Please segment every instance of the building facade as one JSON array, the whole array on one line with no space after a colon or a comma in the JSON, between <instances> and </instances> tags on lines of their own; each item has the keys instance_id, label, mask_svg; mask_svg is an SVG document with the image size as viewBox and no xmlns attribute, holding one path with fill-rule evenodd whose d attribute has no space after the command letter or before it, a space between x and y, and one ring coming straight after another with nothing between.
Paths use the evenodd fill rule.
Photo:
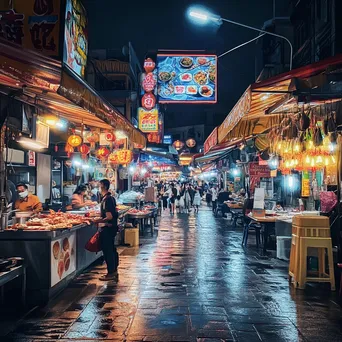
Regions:
<instances>
[{"instance_id":1,"label":"building facade","mask_svg":"<svg viewBox=\"0 0 342 342\"><path fill-rule=\"evenodd\" d=\"M342 1L338 0L291 0L290 4L291 14L291 19L294 29L294 60L293 58L294 67L298 67L310 64L338 54L342 52L342 33L341 29L342 23L339 16L342 12Z\"/></svg>"}]
</instances>

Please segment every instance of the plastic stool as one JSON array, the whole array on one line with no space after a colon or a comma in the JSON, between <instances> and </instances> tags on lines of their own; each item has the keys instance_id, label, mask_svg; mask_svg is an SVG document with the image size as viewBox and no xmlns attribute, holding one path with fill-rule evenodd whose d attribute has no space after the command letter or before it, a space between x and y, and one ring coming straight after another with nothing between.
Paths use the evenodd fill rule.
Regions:
<instances>
[{"instance_id":1,"label":"plastic stool","mask_svg":"<svg viewBox=\"0 0 342 342\"><path fill-rule=\"evenodd\" d=\"M331 290L335 292L335 282L333 262L332 245L331 238L305 237L301 237L299 244L299 252L300 252L298 260L299 264L299 269L298 276L295 280L295 288L298 281L298 287L303 290L306 282L329 282L331 285ZM317 248L319 257L319 268L317 277L307 277L307 248ZM329 274L325 274L325 249L327 249L328 260L329 270Z\"/></svg>"}]
</instances>

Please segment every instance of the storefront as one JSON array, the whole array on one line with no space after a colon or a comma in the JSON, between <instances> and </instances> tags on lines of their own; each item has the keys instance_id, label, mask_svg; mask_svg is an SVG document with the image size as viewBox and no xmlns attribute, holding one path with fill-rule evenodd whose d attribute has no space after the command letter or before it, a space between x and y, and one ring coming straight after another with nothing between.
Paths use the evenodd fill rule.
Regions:
<instances>
[{"instance_id":1,"label":"storefront","mask_svg":"<svg viewBox=\"0 0 342 342\"><path fill-rule=\"evenodd\" d=\"M307 210L329 215L334 246L340 244L340 229L339 225L340 215L340 187L341 139L339 127L342 121L341 95L339 91L340 81L337 74L342 64L342 56L336 56L326 60L253 84L248 88L221 125L214 130L210 138L217 133L217 149L221 149L222 144L231 144L241 152L239 169L243 171L247 180L245 187L253 193L255 188L263 188L265 201L280 202L281 206L289 212ZM221 155L215 160L214 157L218 155L211 143L212 139L208 143L207 153L196 161L215 161L219 170L224 165L218 161ZM248 140L252 140L255 153L244 157ZM228 172L233 172L230 164Z\"/></svg>"},{"instance_id":2,"label":"storefront","mask_svg":"<svg viewBox=\"0 0 342 342\"><path fill-rule=\"evenodd\" d=\"M44 209L65 210L77 185L109 177L115 190L117 182L117 170L126 169L132 160L134 147L144 148L145 144L145 136L139 131L107 102L100 97L84 80L72 74L59 62L1 40L0 46L1 138L0 161L1 181L1 217L0 248L4 257L19 256L24 258L27 266L27 290L32 304L46 301L67 285L70 280L102 255L85 251L84 245L96 231L96 226L85 218L86 211L76 213L56 214L47 212L39 218L29 220L29 224L23 223L13 229L8 229L11 224L11 207L15 199L15 183L22 182L28 185L30 193L37 195L43 204ZM120 210L127 210L121 206Z\"/></svg>"}]
</instances>

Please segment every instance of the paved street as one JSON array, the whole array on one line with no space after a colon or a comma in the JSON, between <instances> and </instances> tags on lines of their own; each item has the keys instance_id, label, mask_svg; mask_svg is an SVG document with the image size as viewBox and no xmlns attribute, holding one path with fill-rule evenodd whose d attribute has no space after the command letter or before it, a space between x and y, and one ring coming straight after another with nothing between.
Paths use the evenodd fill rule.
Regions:
<instances>
[{"instance_id":1,"label":"paved street","mask_svg":"<svg viewBox=\"0 0 342 342\"><path fill-rule=\"evenodd\" d=\"M254 235L250 239L248 249L241 246L242 228L232 229L228 220L216 219L206 207L202 207L197 215L178 214L171 216L165 212L160 223L158 238L147 238L140 249L122 249L120 259L120 278L118 284L112 283L105 284L97 280L105 271L104 266L98 265L81 275L60 295L46 307L34 311L17 325L2 341L17 341L55 340L72 341L106 339L112 341L249 341L341 341L342 310L337 303L335 295L330 295L328 288L308 287L306 291L296 291L289 287L287 276L287 263L276 259L261 256L254 246Z\"/></svg>"}]
</instances>

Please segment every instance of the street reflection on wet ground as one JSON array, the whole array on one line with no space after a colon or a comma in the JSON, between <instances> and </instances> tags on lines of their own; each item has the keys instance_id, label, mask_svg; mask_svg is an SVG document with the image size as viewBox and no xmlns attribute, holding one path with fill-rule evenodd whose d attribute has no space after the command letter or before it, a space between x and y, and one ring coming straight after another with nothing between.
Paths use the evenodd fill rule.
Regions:
<instances>
[{"instance_id":1,"label":"street reflection on wet ground","mask_svg":"<svg viewBox=\"0 0 342 342\"><path fill-rule=\"evenodd\" d=\"M308 286L305 291L295 290L288 283L287 262L264 256L255 247L255 239L251 235L248 249L241 246L242 228L232 228L230 221L220 218L214 218L210 210L202 208L198 214L176 214L172 216L165 212L159 225L158 237L142 239L142 247L121 249L120 257L119 282L102 283L97 278L106 271L103 265L94 266L80 276L46 307L35 310L16 325L12 331L0 340L7 341L63 340L68 341L103 339L113 341L249 341L342 341L341 325L342 309L337 303L336 294L331 294L328 287L318 287Z\"/></svg>"}]
</instances>

